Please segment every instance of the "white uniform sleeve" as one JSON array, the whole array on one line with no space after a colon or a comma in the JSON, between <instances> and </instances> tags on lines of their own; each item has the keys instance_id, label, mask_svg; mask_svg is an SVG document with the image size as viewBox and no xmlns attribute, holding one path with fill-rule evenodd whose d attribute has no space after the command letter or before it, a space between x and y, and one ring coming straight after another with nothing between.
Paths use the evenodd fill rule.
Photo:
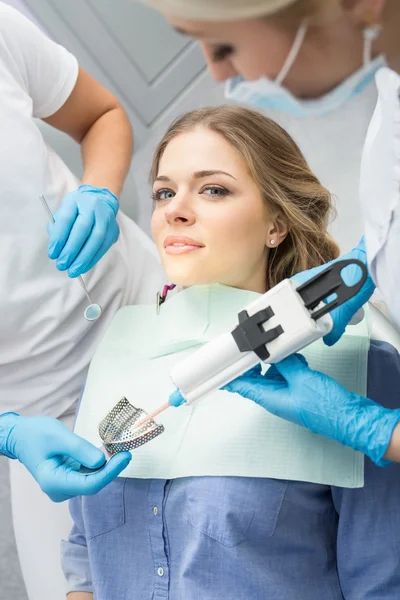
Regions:
<instances>
[{"instance_id":1,"label":"white uniform sleeve","mask_svg":"<svg viewBox=\"0 0 400 600\"><path fill-rule=\"evenodd\" d=\"M63 106L73 90L77 80L79 68L76 58L64 48L51 40L43 33L28 19L15 9L0 2L0 37L6 54L1 59L9 63L10 71L19 73L18 80L32 100L32 112L34 117L43 118L51 116Z\"/></svg>"},{"instance_id":2,"label":"white uniform sleeve","mask_svg":"<svg viewBox=\"0 0 400 600\"><path fill-rule=\"evenodd\" d=\"M400 327L400 262L399 258L400 252L400 76L388 68L383 68L378 71L376 78L378 93L378 101L368 131L362 157L360 185L360 199L363 213L367 253L371 276L378 287L395 321Z\"/></svg>"}]
</instances>

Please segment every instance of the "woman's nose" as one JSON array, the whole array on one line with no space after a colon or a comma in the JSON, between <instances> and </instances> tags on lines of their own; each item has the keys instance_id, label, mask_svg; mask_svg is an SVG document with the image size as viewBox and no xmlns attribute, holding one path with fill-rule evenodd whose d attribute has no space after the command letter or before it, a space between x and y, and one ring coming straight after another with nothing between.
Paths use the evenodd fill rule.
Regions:
<instances>
[{"instance_id":1,"label":"woman's nose","mask_svg":"<svg viewBox=\"0 0 400 600\"><path fill-rule=\"evenodd\" d=\"M224 81L232 77L234 77L238 74L229 59L217 61L213 59L212 51L205 43L200 43L205 58L207 63L208 69L213 79L217 81Z\"/></svg>"},{"instance_id":2,"label":"woman's nose","mask_svg":"<svg viewBox=\"0 0 400 600\"><path fill-rule=\"evenodd\" d=\"M170 224L176 224L178 223L183 224L190 225L194 223L196 219L195 214L190 205L190 202L188 198L180 196L177 194L168 204L165 211L165 215L166 221Z\"/></svg>"}]
</instances>

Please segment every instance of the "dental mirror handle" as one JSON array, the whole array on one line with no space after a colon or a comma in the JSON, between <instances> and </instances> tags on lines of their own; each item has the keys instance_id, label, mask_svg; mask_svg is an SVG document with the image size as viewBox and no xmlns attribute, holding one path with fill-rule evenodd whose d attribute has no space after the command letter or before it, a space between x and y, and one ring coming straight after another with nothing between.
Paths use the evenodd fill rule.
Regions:
<instances>
[{"instance_id":1,"label":"dental mirror handle","mask_svg":"<svg viewBox=\"0 0 400 600\"><path fill-rule=\"evenodd\" d=\"M43 206L47 213L49 218L54 225L55 222L54 216L53 214L44 196L45 195L40 195L39 197L43 205ZM88 291L85 283L82 276L81 275L77 278L90 304L92 304L92 302Z\"/></svg>"}]
</instances>

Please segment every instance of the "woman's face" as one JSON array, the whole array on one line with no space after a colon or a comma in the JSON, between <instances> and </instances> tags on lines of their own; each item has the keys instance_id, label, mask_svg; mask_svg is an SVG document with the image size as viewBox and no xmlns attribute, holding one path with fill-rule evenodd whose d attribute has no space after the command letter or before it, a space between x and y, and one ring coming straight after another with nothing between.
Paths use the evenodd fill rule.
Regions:
<instances>
[{"instance_id":1,"label":"woman's face","mask_svg":"<svg viewBox=\"0 0 400 600\"><path fill-rule=\"evenodd\" d=\"M272 18L219 22L197 21L173 17L166 15L172 26L180 32L189 35L200 42L211 74L216 81L223 81L238 74L250 81L265 77L276 79L291 49L299 24L288 24ZM318 26L310 26L296 59L283 84L299 98L316 98L328 92L362 66L362 27L357 19L351 14L338 9L328 15Z\"/></svg>"},{"instance_id":2,"label":"woman's face","mask_svg":"<svg viewBox=\"0 0 400 600\"><path fill-rule=\"evenodd\" d=\"M221 135L202 127L198 127L192 131L180 134L169 143L161 159L157 177L152 188L155 206L152 218L152 233L169 280L183 286L218 282L229 286L252 290L262 293L266 291L267 258L271 239L275 239L275 246L281 238L276 229L275 221L240 155Z\"/></svg>"}]
</instances>

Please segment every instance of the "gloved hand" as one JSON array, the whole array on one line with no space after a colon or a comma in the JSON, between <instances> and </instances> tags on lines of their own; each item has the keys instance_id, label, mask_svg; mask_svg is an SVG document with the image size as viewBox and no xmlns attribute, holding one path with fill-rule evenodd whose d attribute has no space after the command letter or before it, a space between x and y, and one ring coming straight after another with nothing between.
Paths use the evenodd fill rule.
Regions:
<instances>
[{"instance_id":1,"label":"gloved hand","mask_svg":"<svg viewBox=\"0 0 400 600\"><path fill-rule=\"evenodd\" d=\"M275 415L307 428L313 432L335 440L367 455L380 467L389 463L383 457L389 444L394 428L400 421L400 410L389 410L368 399L349 392L333 379L317 371L311 370L302 355L292 355L281 362L271 366L265 375L261 375L261 367L256 367L223 388L230 392L237 393L253 401Z\"/></svg>"},{"instance_id":2,"label":"gloved hand","mask_svg":"<svg viewBox=\"0 0 400 600\"><path fill-rule=\"evenodd\" d=\"M61 271L69 270L69 277L76 277L90 270L102 257L117 240L119 236L119 228L116 218L119 206L118 198L106 188L97 188L90 185L81 185L77 190L66 195L58 211L54 214L55 223L48 226L50 236L48 250L49 259L57 259L56 266Z\"/></svg>"},{"instance_id":3,"label":"gloved hand","mask_svg":"<svg viewBox=\"0 0 400 600\"><path fill-rule=\"evenodd\" d=\"M330 312L330 314L334 322L333 329L323 338L326 345L331 346L335 344L343 334L347 325L360 308L369 300L375 290L375 286L369 274L367 279L363 286L357 295L347 301L342 305ZM345 255L324 265L316 267L295 275L291 279L302 284L321 272L329 265L343 259L358 259L368 267L364 238L362 237L357 247ZM360 269L356 266L343 269L342 277L346 284L350 286L356 284L360 279Z\"/></svg>"},{"instance_id":4,"label":"gloved hand","mask_svg":"<svg viewBox=\"0 0 400 600\"><path fill-rule=\"evenodd\" d=\"M47 494L53 502L62 502L75 496L95 494L111 482L124 470L131 460L131 454L127 452L122 452L112 457L106 466L100 472L85 476L79 473L77 469L82 465L92 468L99 468L105 461L105 456L101 451L85 440L74 434L58 420L46 416L34 417L22 417L14 413L7 413L0 416L0 454L4 454L10 458L16 458L26 467L39 484L43 492Z\"/></svg>"}]
</instances>

